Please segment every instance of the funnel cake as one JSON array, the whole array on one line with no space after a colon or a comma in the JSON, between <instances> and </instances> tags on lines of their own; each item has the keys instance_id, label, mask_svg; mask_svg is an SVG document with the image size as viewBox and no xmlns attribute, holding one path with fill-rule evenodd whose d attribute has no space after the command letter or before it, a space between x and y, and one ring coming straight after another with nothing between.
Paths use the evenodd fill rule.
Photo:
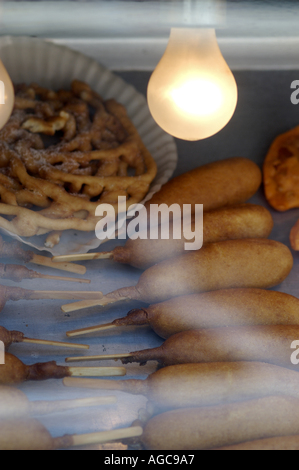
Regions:
<instances>
[{"instance_id":1,"label":"funnel cake","mask_svg":"<svg viewBox=\"0 0 299 470\"><path fill-rule=\"evenodd\" d=\"M126 196L128 206L140 202L148 192L150 185L157 173L156 163L142 141L137 130L129 118L124 107L113 99L104 100L84 82L73 80L70 90L53 91L33 83L29 85L15 85L15 106L10 120L0 132L0 227L22 237L29 237L72 229L80 231L93 231L100 218L95 216L96 207L102 203L112 204L117 215L119 196Z\"/></svg>"}]
</instances>

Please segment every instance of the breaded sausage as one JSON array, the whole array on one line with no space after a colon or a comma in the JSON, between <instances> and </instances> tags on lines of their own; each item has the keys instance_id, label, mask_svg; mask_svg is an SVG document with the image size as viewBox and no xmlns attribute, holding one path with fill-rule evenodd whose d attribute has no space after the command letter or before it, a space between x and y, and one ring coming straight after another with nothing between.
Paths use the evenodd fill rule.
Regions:
<instances>
[{"instance_id":1,"label":"breaded sausage","mask_svg":"<svg viewBox=\"0 0 299 470\"><path fill-rule=\"evenodd\" d=\"M230 240L209 244L197 251L184 254L153 266L142 273L137 286L120 289L115 297L126 297L151 303L165 300L169 298L192 293L216 290L224 288L239 287L251 287L266 288L273 287L281 283L289 274L293 266L293 257L287 246L279 242L266 239L246 239L242 240Z\"/></svg>"},{"instance_id":2,"label":"breaded sausage","mask_svg":"<svg viewBox=\"0 0 299 470\"><path fill-rule=\"evenodd\" d=\"M239 204L241 205L228 206L212 210L203 214L203 244L230 239L257 238L268 238L273 228L273 219L269 211L262 206L251 204ZM115 262L127 264L140 269L146 269L151 266L166 259L183 254L186 250L185 244L192 243L194 240L184 237L184 231L182 226L180 229L182 237L178 239L173 239L173 223L170 223L169 235L169 239L161 239L161 234L158 239L151 239L149 233L147 238L128 239L125 245L117 247L111 252L111 256ZM194 234L198 229L193 219L190 231Z\"/></svg>"},{"instance_id":3,"label":"breaded sausage","mask_svg":"<svg viewBox=\"0 0 299 470\"><path fill-rule=\"evenodd\" d=\"M122 359L123 363L139 362L143 364L150 360L158 361L160 365L167 366L177 364L205 362L253 361L266 362L297 370L299 371L299 365L291 363L291 355L297 351L290 348L292 343L299 339L299 326L287 325L260 325L262 326L228 327L184 331L171 336L159 347L134 352Z\"/></svg>"},{"instance_id":4,"label":"breaded sausage","mask_svg":"<svg viewBox=\"0 0 299 470\"><path fill-rule=\"evenodd\" d=\"M179 409L165 412L154 417L145 425L142 440L145 449L154 450L207 450L257 439L295 434L299 434L299 398L272 396L239 403L209 407Z\"/></svg>"},{"instance_id":5,"label":"breaded sausage","mask_svg":"<svg viewBox=\"0 0 299 470\"><path fill-rule=\"evenodd\" d=\"M125 317L116 319L109 324L90 327L87 332L93 332L120 327L147 325L151 327L156 334L165 339L179 332L194 329L200 329L233 326L274 325L299 325L299 299L289 294L272 290L249 288L231 288L177 297L155 304L132 310ZM76 336L76 332L67 332L68 336Z\"/></svg>"},{"instance_id":6,"label":"breaded sausage","mask_svg":"<svg viewBox=\"0 0 299 470\"><path fill-rule=\"evenodd\" d=\"M207 406L236 402L273 395L289 395L299 398L299 375L296 371L266 363L241 361L239 362L206 363L182 364L164 367L151 374L145 379L134 379L118 380L67 378L63 380L64 386L105 390L116 390L136 395L140 394L146 396L154 410L161 410L190 407Z\"/></svg>"},{"instance_id":7,"label":"breaded sausage","mask_svg":"<svg viewBox=\"0 0 299 470\"><path fill-rule=\"evenodd\" d=\"M136 285L119 289L106 295L99 301L87 301L61 306L62 311L67 312L98 305L105 305L129 299L142 301L148 303L160 302L178 296L221 289L242 287L253 288L269 288L280 284L289 274L293 266L293 257L288 247L280 242L266 239L245 239L243 240L229 240L208 244L198 251L190 252L154 265L142 273Z\"/></svg>"},{"instance_id":8,"label":"breaded sausage","mask_svg":"<svg viewBox=\"0 0 299 470\"><path fill-rule=\"evenodd\" d=\"M242 203L247 201L256 193L260 186L262 181L262 173L260 168L252 161L243 157L232 157L200 166L179 176L173 178L165 184L162 187L150 200L144 204L147 209L153 204L166 204L169 206L173 204L178 204L182 207L183 204L203 204L204 211L206 211L227 205Z\"/></svg>"}]
</instances>

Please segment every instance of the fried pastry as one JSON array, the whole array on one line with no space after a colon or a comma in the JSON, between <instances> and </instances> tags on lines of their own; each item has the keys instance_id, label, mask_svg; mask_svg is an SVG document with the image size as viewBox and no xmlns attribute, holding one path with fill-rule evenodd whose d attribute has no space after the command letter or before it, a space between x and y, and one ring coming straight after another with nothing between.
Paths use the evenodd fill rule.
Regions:
<instances>
[{"instance_id":1,"label":"fried pastry","mask_svg":"<svg viewBox=\"0 0 299 470\"><path fill-rule=\"evenodd\" d=\"M0 132L0 227L20 236L27 237L72 229L80 231L93 231L99 219L95 214L97 206L102 203L112 204L117 215L119 196L126 196L127 208L143 199L156 175L157 169L155 161L143 143L136 128L129 118L124 107L113 99L104 100L85 83L74 80L70 90L53 91L43 88L36 84L15 86L15 107L11 117L7 124Z\"/></svg>"},{"instance_id":2,"label":"fried pastry","mask_svg":"<svg viewBox=\"0 0 299 470\"><path fill-rule=\"evenodd\" d=\"M299 125L293 129L276 137L270 147L265 159L263 167L263 178L265 195L267 200L272 207L278 211L286 211L293 208L299 207Z\"/></svg>"}]
</instances>

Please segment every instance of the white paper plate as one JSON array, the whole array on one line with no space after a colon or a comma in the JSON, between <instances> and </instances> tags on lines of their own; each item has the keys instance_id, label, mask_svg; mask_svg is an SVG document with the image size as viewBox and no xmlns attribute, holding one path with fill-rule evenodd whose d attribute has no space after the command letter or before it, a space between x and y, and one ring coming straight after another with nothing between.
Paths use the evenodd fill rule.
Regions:
<instances>
[{"instance_id":1,"label":"white paper plate","mask_svg":"<svg viewBox=\"0 0 299 470\"><path fill-rule=\"evenodd\" d=\"M171 177L177 165L177 149L174 139L160 128L151 117L145 97L132 86L105 68L93 59L69 48L36 38L26 37L5 37L0 38L0 56L13 82L18 83L24 82L29 83L33 81L45 87L54 89L61 88L68 88L73 79L78 79L86 82L106 99L114 98L125 106L129 116L139 132L140 136L155 160L158 168L157 175L151 186L148 194L142 203L151 198ZM71 231L67 231L62 235L60 244L52 248L46 248L44 244L46 236L22 238L3 230L4 232L28 245L37 249L49 251L53 255L77 253L85 253L99 246L101 242L96 237L94 232L87 233Z\"/></svg>"}]
</instances>

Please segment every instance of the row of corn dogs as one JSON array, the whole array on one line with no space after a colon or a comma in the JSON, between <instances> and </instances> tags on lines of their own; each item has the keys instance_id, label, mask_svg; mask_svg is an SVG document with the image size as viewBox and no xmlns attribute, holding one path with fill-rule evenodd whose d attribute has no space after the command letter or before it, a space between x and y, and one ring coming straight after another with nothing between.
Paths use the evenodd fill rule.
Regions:
<instances>
[{"instance_id":1,"label":"row of corn dogs","mask_svg":"<svg viewBox=\"0 0 299 470\"><path fill-rule=\"evenodd\" d=\"M299 300L293 296L270 289L278 285L287 278L293 267L293 257L286 245L267 239L273 227L272 218L266 209L247 204L241 199L233 201L234 207L217 208L217 201L203 206L210 211L204 214L204 247L197 252L181 254L175 257L162 244L157 247L148 240L128 241L124 248L127 253L118 256L122 248L114 249L113 260L146 269L141 275L137 285L110 293L98 302L72 304L61 308L65 311L95 305L104 305L127 299L140 300L151 305L130 312L126 317L117 319L110 324L93 326L66 333L71 337L123 326L148 325L160 336L166 340L161 347L117 356L123 363L157 361L161 368L144 380L103 380L66 378L62 381L67 386L121 391L147 396L152 414L143 425L143 434L139 439L143 448L154 450L180 450L240 448L299 448L299 439L288 438L299 432L297 416L299 401L297 389L298 374L291 362L291 343L299 338L298 318ZM156 198L162 203L190 203L187 182L181 199L172 196L173 179ZM206 188L211 200L218 189L203 180L194 181L190 179L193 201L202 202L200 191ZM258 168L243 169L252 186L244 200L250 199L261 183ZM251 223L242 222L239 226L233 216L246 213L252 215ZM113 358L112 356L68 358L67 361ZM235 187L239 174L236 170L230 184ZM214 217L214 230L209 231L209 221ZM231 221L230 232L225 230L225 221ZM231 203L226 191L224 205ZM188 182L188 175L183 175L182 181ZM151 263L148 255L154 249ZM220 172L225 181L225 168ZM211 238L218 229L218 238Z\"/></svg>"},{"instance_id":2,"label":"row of corn dogs","mask_svg":"<svg viewBox=\"0 0 299 470\"><path fill-rule=\"evenodd\" d=\"M289 339L297 339L295 324L297 298L281 294L281 305L278 296L282 293L265 290L281 283L289 274L293 266L292 254L284 244L267 239L273 227L272 218L266 209L243 203L256 193L261 183L261 172L253 162L242 158L234 158L204 166L167 183L149 203L204 203L205 216L204 229L212 228L204 238L204 247L196 253L184 253L172 259L173 251L161 263L161 254L167 250L155 250L149 269L148 249L139 251L135 260L133 247L128 263L145 269L136 287L121 289L89 304L85 302L61 307L65 311L69 308L85 308L90 305L105 305L126 299L135 299L151 304L138 312L130 312L126 319L113 322L113 328L125 320L127 325L139 323L140 313L161 337L168 338L159 350L135 352L122 359L124 363L136 361L142 363L148 360L157 360L164 367L144 381L113 381L114 386L132 393L145 394L153 404L156 415L145 424L140 441L146 449L207 449L235 443L234 439L249 440L241 433L229 434L220 419L211 431L207 426L213 413L223 418L227 407L250 405L257 400L268 399L273 394L286 395L282 398L286 401L296 388L297 373L288 369L290 362L290 342L287 357L285 347ZM64 384L68 386L113 389L111 381L103 380L64 378ZM245 415L232 409L231 414L242 418L238 426L247 429ZM104 327L100 326L66 333L71 337ZM266 340L268 356L256 346L261 344ZM289 327L287 339L278 343L285 333L280 329ZM217 439L216 428L225 440ZM262 315L258 314L256 306L262 306ZM138 246L130 240L127 246ZM276 312L273 316L270 311L276 306ZM166 407L178 409L164 411Z\"/></svg>"}]
</instances>

